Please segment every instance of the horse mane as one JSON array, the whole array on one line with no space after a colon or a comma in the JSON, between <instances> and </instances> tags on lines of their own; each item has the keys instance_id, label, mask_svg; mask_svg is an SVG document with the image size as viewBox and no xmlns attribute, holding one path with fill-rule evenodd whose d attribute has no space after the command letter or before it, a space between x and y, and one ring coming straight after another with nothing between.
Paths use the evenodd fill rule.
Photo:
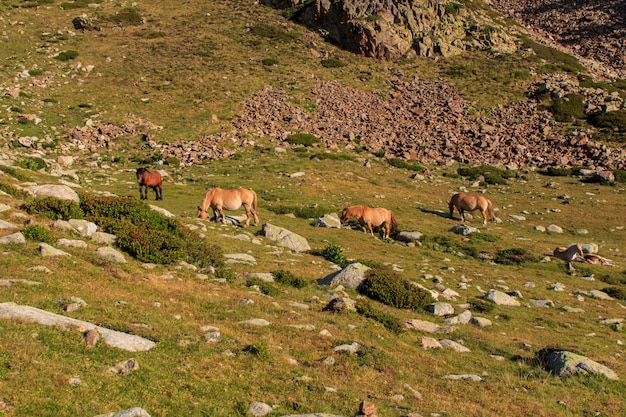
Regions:
<instances>
[{"instance_id":1,"label":"horse mane","mask_svg":"<svg viewBox=\"0 0 626 417\"><path fill-rule=\"evenodd\" d=\"M215 194L218 187L214 188L212 188L208 189L199 207L201 210L205 211L207 210L212 199Z\"/></svg>"}]
</instances>

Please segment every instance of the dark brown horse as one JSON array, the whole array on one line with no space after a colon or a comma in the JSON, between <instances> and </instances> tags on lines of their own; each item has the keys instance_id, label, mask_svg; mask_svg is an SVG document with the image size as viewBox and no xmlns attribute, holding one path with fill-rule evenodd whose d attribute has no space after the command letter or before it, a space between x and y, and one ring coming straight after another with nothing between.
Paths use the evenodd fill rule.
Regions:
<instances>
[{"instance_id":1,"label":"dark brown horse","mask_svg":"<svg viewBox=\"0 0 626 417\"><path fill-rule=\"evenodd\" d=\"M155 192L156 196L156 200L162 200L162 178L161 174L157 171L150 171L145 168L137 168L136 173L137 181L139 185L140 196L141 200L148 200L148 188L152 188Z\"/></svg>"}]
</instances>

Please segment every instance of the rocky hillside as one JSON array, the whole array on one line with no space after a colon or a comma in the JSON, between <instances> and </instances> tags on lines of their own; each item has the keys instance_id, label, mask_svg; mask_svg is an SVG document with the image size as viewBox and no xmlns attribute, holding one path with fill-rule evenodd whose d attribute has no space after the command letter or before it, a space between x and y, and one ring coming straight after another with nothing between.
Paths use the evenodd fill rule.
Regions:
<instances>
[{"instance_id":1,"label":"rocky hillside","mask_svg":"<svg viewBox=\"0 0 626 417\"><path fill-rule=\"evenodd\" d=\"M626 78L626 2L619 0L582 0L573 2L558 0L541 1L537 0L493 0L491 3L497 10L523 24L530 33L546 42L580 58L596 72L610 78Z\"/></svg>"}]
</instances>

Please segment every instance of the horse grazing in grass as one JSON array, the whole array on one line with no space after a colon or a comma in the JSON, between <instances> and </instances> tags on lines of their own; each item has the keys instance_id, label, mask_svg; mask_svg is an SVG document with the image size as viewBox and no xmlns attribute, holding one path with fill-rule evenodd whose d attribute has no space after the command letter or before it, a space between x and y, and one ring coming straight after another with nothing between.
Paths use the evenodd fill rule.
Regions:
<instances>
[{"instance_id":1,"label":"horse grazing in grass","mask_svg":"<svg viewBox=\"0 0 626 417\"><path fill-rule=\"evenodd\" d=\"M221 215L222 223L226 223L223 210L233 211L238 209L243 205L245 209L247 218L244 227L248 227L251 216L254 216L254 225L258 225L257 208L257 194L252 190L243 188L231 189L224 189L217 187L208 190L201 204L198 208L197 218L206 219L208 216L207 208L212 207L215 221L218 219L217 214Z\"/></svg>"},{"instance_id":2,"label":"horse grazing in grass","mask_svg":"<svg viewBox=\"0 0 626 417\"><path fill-rule=\"evenodd\" d=\"M145 168L138 168L136 171L136 175L139 186L140 196L141 200L148 200L148 188L152 188L155 192L156 196L156 200L162 200L162 178L161 174L157 171L150 171Z\"/></svg>"},{"instance_id":3,"label":"horse grazing in grass","mask_svg":"<svg viewBox=\"0 0 626 417\"><path fill-rule=\"evenodd\" d=\"M483 224L486 225L488 220L495 220L495 216L492 202L484 196L478 196L461 193L453 195L449 203L450 218L454 218L453 215L455 206L460 214L462 222L466 221L464 213L466 211L471 212L479 209L483 217Z\"/></svg>"},{"instance_id":4,"label":"horse grazing in grass","mask_svg":"<svg viewBox=\"0 0 626 417\"><path fill-rule=\"evenodd\" d=\"M380 226L383 233L383 239L388 239L392 230L393 229L397 229L398 225L397 219L391 211L385 208L373 208L365 206L350 206L342 209L341 219L341 223L347 223L352 218L357 218L365 233L367 231L365 227L366 225L369 229L370 233L373 237L373 226Z\"/></svg>"},{"instance_id":5,"label":"horse grazing in grass","mask_svg":"<svg viewBox=\"0 0 626 417\"><path fill-rule=\"evenodd\" d=\"M553 253L554 257L563 260L567 262L567 266L569 270L574 270L572 265L572 261L579 259L584 262L584 254L582 246L580 243L570 245L569 247L558 247L554 249Z\"/></svg>"}]
</instances>

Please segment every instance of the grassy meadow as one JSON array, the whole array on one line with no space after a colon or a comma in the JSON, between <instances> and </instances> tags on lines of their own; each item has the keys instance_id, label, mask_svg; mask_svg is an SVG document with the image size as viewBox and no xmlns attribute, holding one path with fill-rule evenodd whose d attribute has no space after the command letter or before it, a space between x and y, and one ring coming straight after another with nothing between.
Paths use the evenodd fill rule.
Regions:
<instances>
[{"instance_id":1,"label":"grassy meadow","mask_svg":"<svg viewBox=\"0 0 626 417\"><path fill-rule=\"evenodd\" d=\"M88 249L64 248L72 257L41 258L36 240L0 248L0 280L27 280L0 287L0 300L39 308L154 340L158 346L150 352L132 353L100 344L88 349L80 331L0 319L0 416L91 416L142 406L152 416L247 416L249 403L260 400L274 407L273 415L320 413L353 416L362 400L375 403L380 417L400 416L413 412L426 416L624 416L624 328L600 323L605 319L624 318L626 283L624 183L605 185L585 182L578 176L555 177L525 166L504 184L489 185L457 175L458 166L428 166L433 175L413 177L414 171L390 165L383 157L341 149L330 152L317 146L279 151L274 138L253 138L256 144L240 150L234 158L189 167L157 166L167 172L161 202L150 189L148 203L169 210L188 229L188 239L218 245L224 254L243 253L254 256L256 265L229 264L205 276L177 264L159 265L151 269L127 255L128 263L114 264L97 259L92 252L99 246L87 240ZM82 185L84 191L139 199L134 171L149 153L139 136L122 137L114 148L92 153L64 147L68 131L90 119L121 124L133 117L158 126L153 140L168 143L225 131L247 97L269 84L288 91L294 102L306 108L313 102L309 92L316 79L332 79L369 92L383 89L392 74L447 79L480 109L523 98L527 87L545 63L518 56L477 56L401 62L378 62L357 57L328 45L316 34L285 19L280 12L248 1L227 0L174 2L10 0L0 2L0 152L18 160L43 156L37 151L17 145L16 138L28 135L46 139L46 169L4 168L0 180L4 188L59 182L47 169L59 154L73 154L77 179L62 178ZM359 314L323 312L334 290L316 283L338 267L318 254L331 244L352 260L364 260L432 289L438 281L461 295L451 302L458 314L466 303L478 304L487 290L521 291L520 307L493 306L472 314L492 320L492 327L461 325L450 335L428 334L412 330L395 333L378 321ZM397 215L400 230L424 233L419 245L410 246L373 237L358 230L314 227L316 218L354 204L385 206ZM208 187L248 187L258 192L260 225L246 229L196 219L197 207ZM479 228L482 234L463 238L448 231L461 221L447 218L449 196L464 188L491 198L502 222L484 225L476 215L466 223ZM618 382L596 377L555 378L537 362L542 349L569 349L608 366L622 378ZM599 244L599 254L616 262L615 267L576 264L576 272L568 272L563 261L544 261L554 248L577 242ZM22 205L28 198L2 194L0 202L11 207L0 218L22 226L27 220L50 231L54 238L78 238L52 228L52 219L26 213ZM308 239L311 253L290 253L260 235L263 222L284 227ZM271 296L247 284L246 273L288 271L308 284L301 289L274 282ZM397 322L416 319L442 324L444 320L424 311L393 308L370 299L371 306ZM471 352L423 349L422 336L461 341ZM487 261L512 248L528 252L535 260L511 265ZM72 19L83 14L93 17L100 30L74 30ZM126 375L111 373L109 367L135 357L140 368ZM580 293L609 288L622 299L596 300ZM62 313L62 306L74 296L87 303L77 311ZM357 342L362 346L358 355L332 351L337 346ZM475 374L482 382L443 380L447 374ZM207 325L218 328L222 337L218 343L206 342ZM271 325L257 328L240 322L261 317ZM563 227L563 234L534 230L553 224ZM530 300L552 300L554 307L536 308ZM325 67L324 61L333 58L346 65ZM36 114L40 123L20 118L19 114ZM351 299L366 300L354 290L346 290ZM564 305L584 310L581 314L563 311ZM565 285L565 291L551 290L556 282ZM31 268L45 265L50 274ZM313 325L313 331L291 325Z\"/></svg>"}]
</instances>

